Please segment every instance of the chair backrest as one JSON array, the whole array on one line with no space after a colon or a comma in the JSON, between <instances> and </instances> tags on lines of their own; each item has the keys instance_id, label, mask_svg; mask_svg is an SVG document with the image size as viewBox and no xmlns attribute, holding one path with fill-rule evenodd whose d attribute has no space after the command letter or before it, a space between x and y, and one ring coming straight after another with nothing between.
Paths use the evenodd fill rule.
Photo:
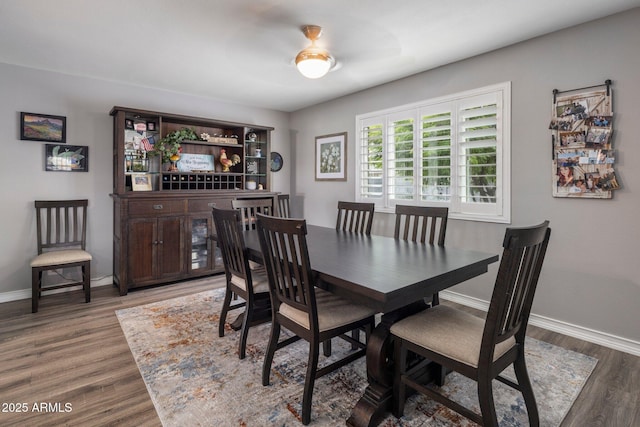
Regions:
<instances>
[{"instance_id":1,"label":"chair backrest","mask_svg":"<svg viewBox=\"0 0 640 427\"><path fill-rule=\"evenodd\" d=\"M280 194L277 196L278 204L278 213L279 217L284 218L290 218L291 216L290 211L289 194Z\"/></svg>"},{"instance_id":2,"label":"chair backrest","mask_svg":"<svg viewBox=\"0 0 640 427\"><path fill-rule=\"evenodd\" d=\"M400 205L396 205L395 210L396 217L394 238L398 239L409 240L415 242L425 243L428 238L428 243L443 246L445 239L448 215L448 207L431 207Z\"/></svg>"},{"instance_id":3,"label":"chair backrest","mask_svg":"<svg viewBox=\"0 0 640 427\"><path fill-rule=\"evenodd\" d=\"M503 252L487 316L481 345L480 360L492 361L495 345L513 336L519 344L524 342L528 320L538 280L547 248L551 230L547 220L541 224L536 226L523 228L507 228L503 243Z\"/></svg>"},{"instance_id":4,"label":"chair backrest","mask_svg":"<svg viewBox=\"0 0 640 427\"><path fill-rule=\"evenodd\" d=\"M36 215L38 255L51 250L81 248L79 249L86 250L86 227L88 199L78 200L35 201Z\"/></svg>"},{"instance_id":5,"label":"chair backrest","mask_svg":"<svg viewBox=\"0 0 640 427\"><path fill-rule=\"evenodd\" d=\"M239 210L241 214L241 222L245 230L255 229L256 218L256 214L274 215L273 198L264 198L262 199L236 199L232 200L232 207Z\"/></svg>"},{"instance_id":6,"label":"chair backrest","mask_svg":"<svg viewBox=\"0 0 640 427\"><path fill-rule=\"evenodd\" d=\"M239 210L226 210L213 208L213 215L217 239L222 255L224 267L228 278L232 275L239 276L249 282L250 278L247 272L249 271L248 256L248 251L245 244L241 222L241 215ZM247 283L247 289L251 289L250 287L251 283Z\"/></svg>"},{"instance_id":7,"label":"chair backrest","mask_svg":"<svg viewBox=\"0 0 640 427\"><path fill-rule=\"evenodd\" d=\"M314 287L315 283L310 264L306 238L307 231L305 219L289 219L265 216L259 214L257 225L261 249L268 278L271 295L271 300L276 313L283 303L305 313L309 316L310 329L317 332L318 326Z\"/></svg>"},{"instance_id":8,"label":"chair backrest","mask_svg":"<svg viewBox=\"0 0 640 427\"><path fill-rule=\"evenodd\" d=\"M336 230L349 231L369 235L371 231L374 213L375 203L346 202L344 201L338 201L338 211L336 225Z\"/></svg>"}]
</instances>

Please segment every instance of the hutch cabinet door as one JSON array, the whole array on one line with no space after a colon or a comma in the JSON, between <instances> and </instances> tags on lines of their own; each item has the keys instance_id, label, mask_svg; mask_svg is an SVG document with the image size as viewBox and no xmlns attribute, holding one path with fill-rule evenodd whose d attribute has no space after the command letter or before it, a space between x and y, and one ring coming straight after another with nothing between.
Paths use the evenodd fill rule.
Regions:
<instances>
[{"instance_id":1,"label":"hutch cabinet door","mask_svg":"<svg viewBox=\"0 0 640 427\"><path fill-rule=\"evenodd\" d=\"M158 247L157 242L158 238L156 218L141 218L139 219L130 219L128 223L128 234L125 238L128 242L128 257L127 261L129 277L128 282L134 285L141 283L152 281L155 277L155 267Z\"/></svg>"},{"instance_id":2,"label":"hutch cabinet door","mask_svg":"<svg viewBox=\"0 0 640 427\"><path fill-rule=\"evenodd\" d=\"M157 267L157 277L163 279L179 278L185 271L185 244L184 217L160 217L158 220L158 237L157 248L158 254Z\"/></svg>"}]
</instances>

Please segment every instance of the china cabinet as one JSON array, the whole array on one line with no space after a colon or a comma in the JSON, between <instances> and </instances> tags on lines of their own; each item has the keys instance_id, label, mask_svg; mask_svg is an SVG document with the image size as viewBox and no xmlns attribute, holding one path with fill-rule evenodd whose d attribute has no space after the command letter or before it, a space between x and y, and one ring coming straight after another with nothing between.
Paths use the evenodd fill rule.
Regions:
<instances>
[{"instance_id":1,"label":"china cabinet","mask_svg":"<svg viewBox=\"0 0 640 427\"><path fill-rule=\"evenodd\" d=\"M114 214L113 259L114 283L123 295L133 288L172 282L222 272L223 266L220 252L216 242L212 216L212 207L231 209L231 200L250 198L273 198L276 193L271 192L268 157L272 127L244 124L115 106L110 113L113 117L113 188ZM185 128L193 130L201 140L180 140L180 151L171 164L163 164L162 157L153 153L153 147L167 135ZM142 188L149 191L134 191Z\"/></svg>"}]
</instances>

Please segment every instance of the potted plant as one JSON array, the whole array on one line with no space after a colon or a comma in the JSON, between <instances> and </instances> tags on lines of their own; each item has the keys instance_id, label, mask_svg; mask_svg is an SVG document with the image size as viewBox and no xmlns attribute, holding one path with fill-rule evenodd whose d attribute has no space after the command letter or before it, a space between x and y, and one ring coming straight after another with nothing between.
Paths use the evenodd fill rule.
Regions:
<instances>
[{"instance_id":1,"label":"potted plant","mask_svg":"<svg viewBox=\"0 0 640 427\"><path fill-rule=\"evenodd\" d=\"M162 161L164 163L172 162L173 166L179 160L181 151L182 151L181 144L182 140L198 140L199 138L193 129L187 128L183 128L171 132L166 135L157 142L155 144L153 150L149 152L152 155L161 155Z\"/></svg>"}]
</instances>

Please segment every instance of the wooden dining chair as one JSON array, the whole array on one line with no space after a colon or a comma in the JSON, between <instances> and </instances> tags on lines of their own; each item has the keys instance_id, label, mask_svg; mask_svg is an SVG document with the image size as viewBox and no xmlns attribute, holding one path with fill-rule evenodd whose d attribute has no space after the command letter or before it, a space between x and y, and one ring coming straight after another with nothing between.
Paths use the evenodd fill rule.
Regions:
<instances>
[{"instance_id":1,"label":"wooden dining chair","mask_svg":"<svg viewBox=\"0 0 640 427\"><path fill-rule=\"evenodd\" d=\"M226 318L229 311L244 307L238 350L239 358L244 360L246 353L246 343L250 327L270 320L269 288L267 279L264 269L258 264L249 262L247 249L244 241L240 210L225 210L213 208L213 215L217 239L222 255L226 279L226 291L220 316L219 325L219 337L223 337L224 333ZM233 295L240 297L243 301L231 305Z\"/></svg>"},{"instance_id":2,"label":"wooden dining chair","mask_svg":"<svg viewBox=\"0 0 640 427\"><path fill-rule=\"evenodd\" d=\"M39 300L43 292L56 289L82 285L85 297L85 302L89 303L91 298L90 281L92 255L86 251L86 228L88 199L76 200L35 201L36 216L37 250L38 254L30 263L32 271L32 312L37 313L39 305ZM72 268L79 267L81 280L68 283L44 286L43 281L43 272L65 268Z\"/></svg>"},{"instance_id":3,"label":"wooden dining chair","mask_svg":"<svg viewBox=\"0 0 640 427\"><path fill-rule=\"evenodd\" d=\"M363 234L370 235L372 226L375 206L374 203L368 203L352 202L338 201L338 211L336 225L336 230L348 231Z\"/></svg>"},{"instance_id":4,"label":"wooden dining chair","mask_svg":"<svg viewBox=\"0 0 640 427\"><path fill-rule=\"evenodd\" d=\"M290 198L289 194L278 194L277 198L278 204L278 213L279 217L284 218L291 218L290 208L290 204L289 202Z\"/></svg>"},{"instance_id":5,"label":"wooden dining chair","mask_svg":"<svg viewBox=\"0 0 640 427\"><path fill-rule=\"evenodd\" d=\"M267 351L264 360L262 380L264 386L269 385L271 366L276 351L300 339L309 341L309 355L302 401L302 424L310 423L312 398L315 380L365 355L366 347L374 322L375 310L356 304L315 286L316 280L310 264L306 238L307 231L305 220L270 217L258 214L257 226L261 248L267 272L272 304L272 327ZM345 357L318 368L320 344L335 337L339 337L358 347L357 351L350 351ZM354 339L345 333L363 327L365 330L365 343ZM296 335L280 341L281 326Z\"/></svg>"},{"instance_id":6,"label":"wooden dining chair","mask_svg":"<svg viewBox=\"0 0 640 427\"><path fill-rule=\"evenodd\" d=\"M539 426L539 418L535 400L525 363L525 337L531 307L549 239L551 230L546 221L540 225L527 228L507 228L503 243L503 253L488 311L485 320L460 310L443 305L430 308L401 320L391 326L391 332L394 339L394 358L393 413L397 418L403 415L407 386L435 400L477 423L486 426L498 426L492 391L492 380L495 379L521 392L525 401L530 425ZM420 366L415 356L411 358L412 366L408 366L408 352L423 356L428 361L433 361L476 381L481 415L444 396L429 385L420 384L414 376ZM510 365L514 366L517 382L501 376L502 371Z\"/></svg>"},{"instance_id":7,"label":"wooden dining chair","mask_svg":"<svg viewBox=\"0 0 640 427\"><path fill-rule=\"evenodd\" d=\"M260 199L236 199L232 200L232 208L240 211L241 215L241 222L245 230L255 229L256 218L256 214L260 213L267 215L274 215L274 203L273 198L262 198Z\"/></svg>"},{"instance_id":8,"label":"wooden dining chair","mask_svg":"<svg viewBox=\"0 0 640 427\"><path fill-rule=\"evenodd\" d=\"M396 205L395 210L396 216L394 238L421 243L435 245L444 246L447 225L448 213L448 207L432 207L401 205ZM435 293L432 297L431 306L439 305L439 294Z\"/></svg>"}]
</instances>

